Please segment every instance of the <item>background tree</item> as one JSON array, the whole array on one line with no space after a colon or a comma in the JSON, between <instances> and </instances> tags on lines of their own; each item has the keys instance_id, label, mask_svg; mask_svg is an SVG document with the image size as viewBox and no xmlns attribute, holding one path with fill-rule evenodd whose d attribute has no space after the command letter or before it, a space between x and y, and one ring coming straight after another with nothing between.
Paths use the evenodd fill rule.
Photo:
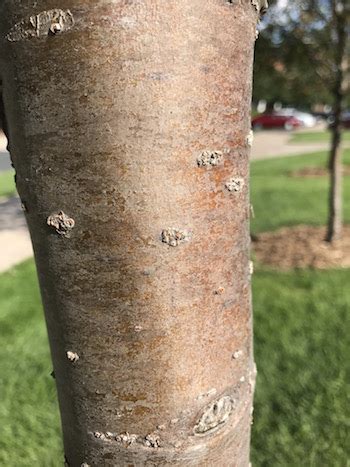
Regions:
<instances>
[{"instance_id":1,"label":"background tree","mask_svg":"<svg viewBox=\"0 0 350 467\"><path fill-rule=\"evenodd\" d=\"M253 49L259 1L146 0L142 2L79 0L60 2L60 9L54 1L2 0L0 7L0 29L1 33L0 70L11 155L16 172L17 184L31 234L45 312L58 393L67 466L181 465L248 466L252 400L255 375L252 353L249 251L249 206L248 163Z\"/></svg>"},{"instance_id":2,"label":"background tree","mask_svg":"<svg viewBox=\"0 0 350 467\"><path fill-rule=\"evenodd\" d=\"M342 185L341 144L341 115L346 103L349 103L350 7L348 0L299 0L294 2L290 2L281 9L281 2L276 2L267 26L262 32L263 39L258 46L256 55L259 78L255 90L255 97L266 95L268 99L277 99L285 103L304 107L321 101L332 103L334 122L332 126L332 140L329 160L330 182L328 227L326 239L331 242L340 238L342 230ZM265 81L260 77L265 76ZM268 53L270 58L265 57Z\"/></svg>"}]
</instances>

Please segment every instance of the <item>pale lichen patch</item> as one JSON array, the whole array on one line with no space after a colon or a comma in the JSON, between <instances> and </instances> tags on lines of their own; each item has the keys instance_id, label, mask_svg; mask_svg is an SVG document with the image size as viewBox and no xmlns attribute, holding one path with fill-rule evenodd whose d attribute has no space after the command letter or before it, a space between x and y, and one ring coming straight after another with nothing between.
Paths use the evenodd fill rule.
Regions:
<instances>
[{"instance_id":1,"label":"pale lichen patch","mask_svg":"<svg viewBox=\"0 0 350 467\"><path fill-rule=\"evenodd\" d=\"M151 448L156 448L160 447L161 443L160 437L156 431L145 436L140 436L135 434L131 434L127 432L121 434L114 436L114 440L128 447L135 443L140 444L146 447ZM105 438L106 440L106 435Z\"/></svg>"},{"instance_id":2,"label":"pale lichen patch","mask_svg":"<svg viewBox=\"0 0 350 467\"><path fill-rule=\"evenodd\" d=\"M175 247L179 245L179 244L189 240L190 238L190 234L188 231L175 228L167 228L162 231L161 236L161 240L162 242L167 244L170 246Z\"/></svg>"},{"instance_id":3,"label":"pale lichen patch","mask_svg":"<svg viewBox=\"0 0 350 467\"><path fill-rule=\"evenodd\" d=\"M47 224L55 229L58 234L69 238L70 232L74 227L75 225L75 221L64 213L63 211L59 211L50 215L47 220Z\"/></svg>"},{"instance_id":4,"label":"pale lichen patch","mask_svg":"<svg viewBox=\"0 0 350 467\"><path fill-rule=\"evenodd\" d=\"M266 12L268 8L268 1L266 0L251 0L251 3L252 5L260 16L264 15Z\"/></svg>"},{"instance_id":5,"label":"pale lichen patch","mask_svg":"<svg viewBox=\"0 0 350 467\"><path fill-rule=\"evenodd\" d=\"M161 441L159 436L156 432L146 435L143 441L143 444L148 447L156 448L160 447L161 443Z\"/></svg>"},{"instance_id":6,"label":"pale lichen patch","mask_svg":"<svg viewBox=\"0 0 350 467\"><path fill-rule=\"evenodd\" d=\"M226 182L225 186L229 192L240 192L242 189L244 185L244 181L243 178L232 178Z\"/></svg>"},{"instance_id":7,"label":"pale lichen patch","mask_svg":"<svg viewBox=\"0 0 350 467\"><path fill-rule=\"evenodd\" d=\"M237 350L233 353L232 358L235 359L239 359L243 354L242 350Z\"/></svg>"},{"instance_id":8,"label":"pale lichen patch","mask_svg":"<svg viewBox=\"0 0 350 467\"><path fill-rule=\"evenodd\" d=\"M251 3L256 10L258 12L260 9L260 0L251 0Z\"/></svg>"},{"instance_id":9,"label":"pale lichen patch","mask_svg":"<svg viewBox=\"0 0 350 467\"><path fill-rule=\"evenodd\" d=\"M73 363L77 362L79 360L79 356L76 352L68 351L66 353L68 360L72 362Z\"/></svg>"},{"instance_id":10,"label":"pale lichen patch","mask_svg":"<svg viewBox=\"0 0 350 467\"><path fill-rule=\"evenodd\" d=\"M206 167L215 166L219 165L222 161L223 157L223 153L221 151L215 150L209 151L211 150L205 150L198 156L197 161L197 165L200 167Z\"/></svg>"},{"instance_id":11,"label":"pale lichen patch","mask_svg":"<svg viewBox=\"0 0 350 467\"><path fill-rule=\"evenodd\" d=\"M123 445L129 446L135 442L137 441L138 437L136 434L129 434L128 432L124 432L126 433L120 434L115 436L115 440L120 443L125 444Z\"/></svg>"},{"instance_id":12,"label":"pale lichen patch","mask_svg":"<svg viewBox=\"0 0 350 467\"><path fill-rule=\"evenodd\" d=\"M254 135L253 130L250 130L250 131L247 136L246 139L246 144L248 147L252 147L254 139Z\"/></svg>"}]
</instances>

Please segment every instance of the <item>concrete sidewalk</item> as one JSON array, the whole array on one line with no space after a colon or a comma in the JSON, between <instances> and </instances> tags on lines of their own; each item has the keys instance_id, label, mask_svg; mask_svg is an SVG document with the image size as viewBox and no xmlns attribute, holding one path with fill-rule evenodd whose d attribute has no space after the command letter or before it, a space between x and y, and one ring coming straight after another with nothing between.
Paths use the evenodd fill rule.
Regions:
<instances>
[{"instance_id":1,"label":"concrete sidewalk","mask_svg":"<svg viewBox=\"0 0 350 467\"><path fill-rule=\"evenodd\" d=\"M32 247L29 234L19 198L17 197L0 200L0 272L4 271L33 255Z\"/></svg>"},{"instance_id":2,"label":"concrete sidewalk","mask_svg":"<svg viewBox=\"0 0 350 467\"><path fill-rule=\"evenodd\" d=\"M284 130L272 130L264 131L254 132L254 140L251 155L251 160L267 159L282 156L290 156L310 153L318 151L325 151L329 149L329 143L303 143L293 144L289 143L292 134ZM320 131L319 127L317 131Z\"/></svg>"},{"instance_id":3,"label":"concrete sidewalk","mask_svg":"<svg viewBox=\"0 0 350 467\"><path fill-rule=\"evenodd\" d=\"M15 197L7 199L0 199L0 273L33 255L32 247L29 234L19 198ZM6 150L6 139L0 131L0 171L6 171L11 169L11 164L8 152Z\"/></svg>"}]
</instances>

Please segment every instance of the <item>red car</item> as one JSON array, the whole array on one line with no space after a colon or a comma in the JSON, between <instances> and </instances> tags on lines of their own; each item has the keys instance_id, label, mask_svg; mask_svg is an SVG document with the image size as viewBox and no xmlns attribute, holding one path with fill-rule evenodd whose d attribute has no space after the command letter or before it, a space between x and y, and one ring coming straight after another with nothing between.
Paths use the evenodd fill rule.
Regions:
<instances>
[{"instance_id":1,"label":"red car","mask_svg":"<svg viewBox=\"0 0 350 467\"><path fill-rule=\"evenodd\" d=\"M274 114L263 114L256 117L252 120L252 128L255 130L266 128L272 129L275 128L281 128L290 131L303 126L302 122L293 116L289 116Z\"/></svg>"}]
</instances>

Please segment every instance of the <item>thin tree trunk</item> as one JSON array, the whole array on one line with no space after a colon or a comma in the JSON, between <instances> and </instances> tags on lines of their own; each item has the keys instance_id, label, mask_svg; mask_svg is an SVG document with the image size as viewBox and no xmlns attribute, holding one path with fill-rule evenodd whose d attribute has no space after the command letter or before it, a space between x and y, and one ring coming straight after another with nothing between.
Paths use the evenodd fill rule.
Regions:
<instances>
[{"instance_id":1,"label":"thin tree trunk","mask_svg":"<svg viewBox=\"0 0 350 467\"><path fill-rule=\"evenodd\" d=\"M342 210L342 171L341 148L341 122L343 101L344 99L345 71L348 65L348 60L346 55L347 45L347 33L346 29L347 19L347 13L344 8L339 10L337 1L332 1L333 19L335 26L337 41L335 53L336 75L334 89L334 123L332 127L332 137L329 161L330 180L329 195L329 202L328 225L326 239L329 243L340 239L342 234L343 219Z\"/></svg>"},{"instance_id":2,"label":"thin tree trunk","mask_svg":"<svg viewBox=\"0 0 350 467\"><path fill-rule=\"evenodd\" d=\"M252 400L255 375L252 353L249 249L249 207L248 164L253 47L257 17L257 2L214 0L171 0L117 1L75 0L68 2L41 1L3 0L0 7L1 69L12 159L17 173L17 187L25 209L33 244L46 318L60 406L66 462L70 466L248 466Z\"/></svg>"},{"instance_id":3,"label":"thin tree trunk","mask_svg":"<svg viewBox=\"0 0 350 467\"><path fill-rule=\"evenodd\" d=\"M334 124L332 127L332 134L331 147L329 161L330 186L329 189L329 203L328 226L326 238L327 242L332 242L341 238L343 222L342 207L342 172L341 129L342 98L340 92L336 99L336 102L334 116Z\"/></svg>"}]
</instances>

